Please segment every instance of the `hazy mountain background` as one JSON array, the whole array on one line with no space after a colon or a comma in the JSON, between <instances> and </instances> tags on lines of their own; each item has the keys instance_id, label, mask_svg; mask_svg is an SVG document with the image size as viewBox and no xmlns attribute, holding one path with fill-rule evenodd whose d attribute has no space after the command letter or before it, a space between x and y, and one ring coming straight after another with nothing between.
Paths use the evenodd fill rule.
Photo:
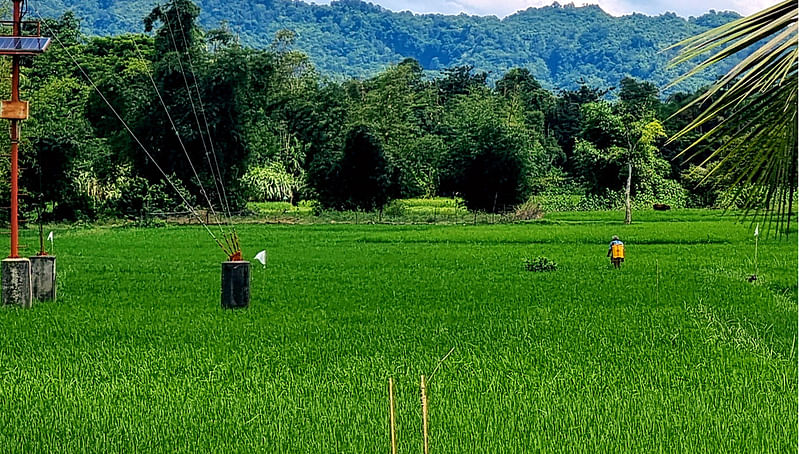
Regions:
<instances>
[{"instance_id":1,"label":"hazy mountain background","mask_svg":"<svg viewBox=\"0 0 800 454\"><path fill-rule=\"evenodd\" d=\"M625 76L648 80L662 88L679 74L680 68L665 69L674 52L663 52L664 48L682 39L738 18L737 12L711 12L700 17L683 18L671 13L653 17L639 14L617 17L607 14L599 6L553 6L524 10L503 19L492 16L482 16L399 13L356 0L333 1L329 6L288 0L195 0L202 9L200 21L206 28L216 28L224 20L246 46L268 47L278 30L289 29L297 33L295 48L308 53L320 73L334 78L371 76L407 57L417 59L426 71L433 72L456 65L474 65L476 69L489 72L492 81L512 67L526 67L547 88L573 88L581 80L598 87L615 86ZM71 9L80 18L84 34L103 35L143 31L142 19L155 2L136 0L42 0L31 4L44 16L56 17ZM690 92L712 80L736 62L732 61L677 88Z\"/></svg>"}]
</instances>

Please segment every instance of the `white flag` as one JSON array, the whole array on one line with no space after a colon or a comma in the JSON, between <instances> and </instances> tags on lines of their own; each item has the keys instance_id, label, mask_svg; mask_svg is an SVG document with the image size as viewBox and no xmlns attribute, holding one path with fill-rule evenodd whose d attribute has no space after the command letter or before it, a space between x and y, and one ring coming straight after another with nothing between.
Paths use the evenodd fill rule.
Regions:
<instances>
[{"instance_id":1,"label":"white flag","mask_svg":"<svg viewBox=\"0 0 800 454\"><path fill-rule=\"evenodd\" d=\"M257 254L254 258L254 259L258 261L265 267L266 267L267 259L267 254L266 250L263 250Z\"/></svg>"},{"instance_id":2,"label":"white flag","mask_svg":"<svg viewBox=\"0 0 800 454\"><path fill-rule=\"evenodd\" d=\"M754 235L756 237L758 237L759 233L759 224L757 224Z\"/></svg>"},{"instance_id":3,"label":"white flag","mask_svg":"<svg viewBox=\"0 0 800 454\"><path fill-rule=\"evenodd\" d=\"M47 239L49 241L52 243L54 240L54 235L53 231L50 231L48 236Z\"/></svg>"}]
</instances>

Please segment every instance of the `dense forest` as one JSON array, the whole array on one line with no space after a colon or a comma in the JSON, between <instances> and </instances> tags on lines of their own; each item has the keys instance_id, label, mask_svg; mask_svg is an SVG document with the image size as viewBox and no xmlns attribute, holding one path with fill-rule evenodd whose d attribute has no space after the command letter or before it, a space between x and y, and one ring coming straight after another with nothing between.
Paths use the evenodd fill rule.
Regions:
<instances>
[{"instance_id":1,"label":"dense forest","mask_svg":"<svg viewBox=\"0 0 800 454\"><path fill-rule=\"evenodd\" d=\"M318 5L290 0L198 0L203 12L198 20L205 28L218 28L222 22L241 39L243 45L267 49L278 30L292 30L296 35L296 49L306 53L320 73L328 76L371 77L405 58L414 58L428 75L453 66L470 65L489 74L492 83L512 68L525 68L545 89L578 88L580 79L597 88L614 86L627 76L649 81L662 88L679 74L680 68L667 70L667 63L674 53L661 51L669 45L739 17L735 12L711 12L700 17L685 19L669 13L654 17L637 14L620 17L612 17L596 6L551 6L524 10L505 18L456 15L397 13L357 0L334 1L329 5ZM153 7L154 1L128 0L79 1L43 0L35 3L42 14L57 17L71 9L80 20L85 34L99 36L143 31L141 18ZM712 81L737 61L729 61L681 86L677 90L694 90Z\"/></svg>"},{"instance_id":2,"label":"dense forest","mask_svg":"<svg viewBox=\"0 0 800 454\"><path fill-rule=\"evenodd\" d=\"M703 178L714 163L699 166L713 144L697 148L698 154L690 164L672 158L698 135L667 144L666 139L697 114L692 109L673 117L696 93L674 93L665 98L652 82L623 76L612 89L585 81L572 89L548 90L528 68L512 68L491 83L486 73L466 64L448 67L429 78L419 61L407 57L370 78L338 81L321 76L306 54L296 49L296 33L280 30L266 49L247 48L226 28L202 29L197 20L201 10L188 0L174 0L149 12L143 19L148 33L85 38L73 14L46 20L44 30L58 41L43 55L25 62L22 95L31 101L32 117L23 124L23 187L29 195L26 211L43 206L55 219L92 219L105 216L141 216L145 211L178 209L182 203L164 177L165 173L192 204L217 203L222 189L236 211L250 201L314 201L320 209L380 210L394 198L460 195L469 210L501 211L533 199L547 209L591 209L620 207L628 188L635 205L710 206L720 203L723 182ZM222 186L216 181L214 167L220 170Z\"/></svg>"}]
</instances>

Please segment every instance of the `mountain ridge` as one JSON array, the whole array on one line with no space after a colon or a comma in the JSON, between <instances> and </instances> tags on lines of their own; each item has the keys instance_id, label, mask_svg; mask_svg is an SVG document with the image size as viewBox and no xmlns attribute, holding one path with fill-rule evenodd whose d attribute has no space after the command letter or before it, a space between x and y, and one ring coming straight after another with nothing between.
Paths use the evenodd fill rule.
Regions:
<instances>
[{"instance_id":1,"label":"mountain ridge","mask_svg":"<svg viewBox=\"0 0 800 454\"><path fill-rule=\"evenodd\" d=\"M405 58L414 58L430 73L452 66L469 65L489 73L492 80L513 67L525 67L547 88L573 88L581 81L600 87L614 86L625 76L651 81L662 88L687 68L666 68L675 51L663 52L666 47L685 38L738 18L736 13L711 11L699 17L683 18L672 13L650 16L636 13L617 17L607 13L598 6L553 5L522 10L503 18L492 16L429 14L391 11L378 5L357 0L339 0L323 5L290 0L230 0L197 0L202 10L200 24L211 29L225 20L245 45L262 48L267 47L278 30L289 29L297 34L295 48L308 54L320 72L333 78L369 77ZM141 20L153 5L134 0L82 0L69 3L63 0L44 0L38 3L42 15L54 17L70 9L81 19L84 32L94 35L142 32ZM734 63L735 59L678 86L673 90L690 91L709 83Z\"/></svg>"}]
</instances>

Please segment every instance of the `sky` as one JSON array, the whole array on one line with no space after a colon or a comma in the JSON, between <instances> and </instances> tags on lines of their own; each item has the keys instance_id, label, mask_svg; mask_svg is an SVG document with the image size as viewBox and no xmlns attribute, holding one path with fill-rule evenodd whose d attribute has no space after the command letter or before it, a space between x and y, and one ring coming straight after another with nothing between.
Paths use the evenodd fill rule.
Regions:
<instances>
[{"instance_id":1,"label":"sky","mask_svg":"<svg viewBox=\"0 0 800 454\"><path fill-rule=\"evenodd\" d=\"M617 16L638 12L649 15L657 15L667 12L673 12L682 17L699 16L711 10L722 11L735 11L743 15L748 15L772 5L777 4L780 0L614 0L577 0L572 2L577 6L585 4L597 4L608 13ZM495 15L502 18L519 10L550 5L555 0L364 0L394 11L411 11L417 13L433 13L454 14L465 13L475 15ZM562 0L558 3L570 3L570 0ZM317 1L315 3L328 3L328 1Z\"/></svg>"}]
</instances>

